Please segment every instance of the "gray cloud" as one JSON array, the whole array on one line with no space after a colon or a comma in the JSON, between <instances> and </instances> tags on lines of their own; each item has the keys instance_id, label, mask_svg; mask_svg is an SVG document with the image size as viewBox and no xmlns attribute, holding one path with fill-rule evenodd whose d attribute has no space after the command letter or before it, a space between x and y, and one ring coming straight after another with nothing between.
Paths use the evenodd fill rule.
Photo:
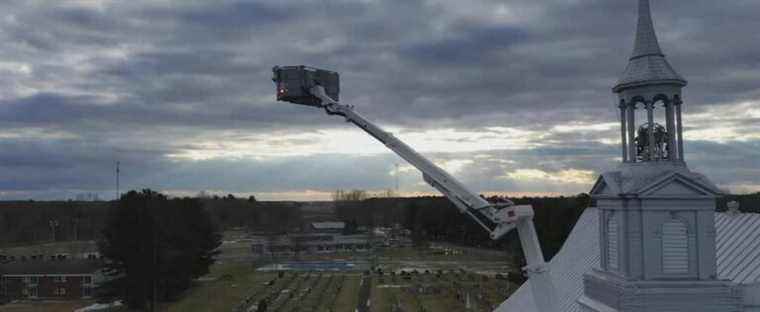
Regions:
<instances>
[{"instance_id":1,"label":"gray cloud","mask_svg":"<svg viewBox=\"0 0 760 312\"><path fill-rule=\"evenodd\" d=\"M441 159L479 159L462 170L462 178L479 190L522 192L579 192L589 187L581 184L565 186L549 181L514 181L504 174L525 168L553 173L568 169L598 172L614 165L616 130L549 133L553 126L580 122L586 124L615 122L617 118L611 87L625 65L631 49L635 24L635 1L458 1L267 1L175 2L119 1L94 3L13 1L0 4L0 125L0 169L6 178L0 179L0 194L6 198L27 196L47 198L84 191L108 192L113 162L118 159L130 167L127 185L189 190L217 189L240 193L327 190L339 187L384 188L394 183L388 173L398 159L386 153L372 156L323 153L243 158L218 157L200 160L179 159L174 155L220 141L241 141L247 133L273 137L345 128L333 119L308 109L274 102L269 70L276 64L307 64L341 71L344 89L342 98L381 123L413 131L429 129L460 129L482 131L487 127L509 127L530 131L547 131L538 148L486 151L490 158L473 158L480 153L436 154ZM693 114L748 101L760 104L760 41L758 37L760 2L719 3L700 0L687 3L673 1L653 2L660 41L671 62L691 83L686 90L687 112ZM692 166L714 177L719 184L744 190L760 185L756 139L695 140L687 145ZM758 134L758 115L747 114L713 123L703 120L687 127L730 128L742 133ZM404 184L411 191L423 191L418 176L410 173ZM283 138L283 147L309 143L307 139ZM248 141L250 148L257 149L257 141Z\"/></svg>"}]
</instances>

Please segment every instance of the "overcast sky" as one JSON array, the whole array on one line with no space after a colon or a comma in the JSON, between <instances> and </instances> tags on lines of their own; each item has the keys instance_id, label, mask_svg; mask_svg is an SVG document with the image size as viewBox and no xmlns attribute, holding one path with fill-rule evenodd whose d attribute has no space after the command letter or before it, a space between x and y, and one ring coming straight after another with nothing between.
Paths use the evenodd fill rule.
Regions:
<instances>
[{"instance_id":1,"label":"overcast sky","mask_svg":"<svg viewBox=\"0 0 760 312\"><path fill-rule=\"evenodd\" d=\"M86 192L113 199L115 192L114 162L121 162L121 190L151 188L177 195L194 195L201 191L269 199L328 199L335 189L395 190L397 177L401 194L432 193L415 170L360 130L317 109L275 102L271 66L305 64L341 72L342 100L403 139L478 192L511 194L573 194L588 191L599 172L613 168L620 160L617 102L611 88L627 63L633 44L637 5L635 0L350 0L166 1L3 1L0 12L0 199L67 199ZM686 159L692 169L705 173L722 188L736 193L760 191L760 0L652 0L659 41L671 64L691 83L685 90Z\"/></svg>"}]
</instances>

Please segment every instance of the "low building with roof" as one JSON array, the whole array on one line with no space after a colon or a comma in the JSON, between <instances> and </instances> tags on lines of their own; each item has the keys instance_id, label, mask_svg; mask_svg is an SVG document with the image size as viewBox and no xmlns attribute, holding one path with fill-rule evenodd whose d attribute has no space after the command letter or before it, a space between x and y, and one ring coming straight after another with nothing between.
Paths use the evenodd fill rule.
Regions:
<instances>
[{"instance_id":1,"label":"low building with roof","mask_svg":"<svg viewBox=\"0 0 760 312\"><path fill-rule=\"evenodd\" d=\"M315 233L309 234L299 234L283 235L268 237L257 237L252 239L251 246L251 250L254 256L281 255L288 255L299 253L319 254L341 252L364 252L370 249L370 236L365 234L347 235Z\"/></svg>"},{"instance_id":2,"label":"low building with roof","mask_svg":"<svg viewBox=\"0 0 760 312\"><path fill-rule=\"evenodd\" d=\"M9 299L86 299L92 296L95 285L101 278L100 272L101 262L93 260L65 260L61 261L30 260L26 261L14 261L0 264L0 296Z\"/></svg>"},{"instance_id":3,"label":"low building with roof","mask_svg":"<svg viewBox=\"0 0 760 312\"><path fill-rule=\"evenodd\" d=\"M321 233L342 233L346 226L346 223L341 221L330 221L328 222L312 222L310 230L314 232Z\"/></svg>"}]
</instances>

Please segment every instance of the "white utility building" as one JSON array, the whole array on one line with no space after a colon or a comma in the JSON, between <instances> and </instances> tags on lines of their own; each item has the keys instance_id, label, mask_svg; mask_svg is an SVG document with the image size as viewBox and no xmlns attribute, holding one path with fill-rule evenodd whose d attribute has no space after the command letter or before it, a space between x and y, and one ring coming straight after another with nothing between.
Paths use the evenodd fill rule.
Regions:
<instances>
[{"instance_id":1,"label":"white utility building","mask_svg":"<svg viewBox=\"0 0 760 312\"><path fill-rule=\"evenodd\" d=\"M708 178L687 168L684 156L681 89L688 84L670 65L661 50L653 26L649 0L639 0L639 14L634 49L622 77L612 89L619 97L622 163L614 170L601 175L590 193L598 204L584 213L562 249L549 264L551 278L557 290L556 302L560 311L607 312L682 311L758 311L757 300L760 295L760 247L758 242L760 214L715 214L716 200L722 193ZM542 294L534 294L529 281L496 310L525 312L538 311L535 304L544 299ZM642 120L637 120L636 110L644 112Z\"/></svg>"}]
</instances>

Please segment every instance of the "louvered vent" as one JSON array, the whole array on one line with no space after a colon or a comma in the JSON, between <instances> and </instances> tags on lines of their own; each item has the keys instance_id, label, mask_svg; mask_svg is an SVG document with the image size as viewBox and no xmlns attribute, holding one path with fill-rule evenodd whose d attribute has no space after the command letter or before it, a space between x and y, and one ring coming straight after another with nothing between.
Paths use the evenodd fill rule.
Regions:
<instances>
[{"instance_id":1,"label":"louvered vent","mask_svg":"<svg viewBox=\"0 0 760 312\"><path fill-rule=\"evenodd\" d=\"M618 222L613 214L608 220L607 225L607 259L608 269L613 270L619 270L618 247Z\"/></svg>"},{"instance_id":2,"label":"louvered vent","mask_svg":"<svg viewBox=\"0 0 760 312\"><path fill-rule=\"evenodd\" d=\"M688 273L688 243L687 228L685 224L678 220L672 220L663 224L662 233L663 274L683 274Z\"/></svg>"}]
</instances>

